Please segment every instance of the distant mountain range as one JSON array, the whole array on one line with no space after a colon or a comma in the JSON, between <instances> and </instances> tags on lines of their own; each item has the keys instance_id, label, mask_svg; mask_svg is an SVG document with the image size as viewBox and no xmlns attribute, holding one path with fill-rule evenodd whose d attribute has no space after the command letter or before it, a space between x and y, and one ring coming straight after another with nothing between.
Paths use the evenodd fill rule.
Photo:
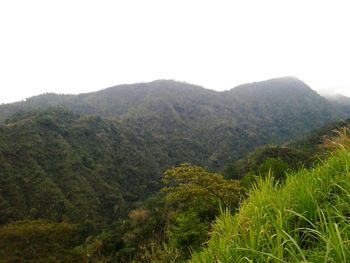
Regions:
<instances>
[{"instance_id":1,"label":"distant mountain range","mask_svg":"<svg viewBox=\"0 0 350 263\"><path fill-rule=\"evenodd\" d=\"M96 221L107 221L125 214L132 205L160 188L160 178L165 169L186 162L207 167L214 171L219 171L258 147L268 144L278 144L298 138L329 122L350 118L350 105L325 99L300 80L292 77L286 77L242 85L225 92L218 92L187 83L165 80L129 85L121 85L96 92L77 95L46 94L30 98L25 101L0 105L0 174L0 224L13 219L34 218L48 218L59 221L66 217L73 222L80 222L91 218Z\"/></svg>"}]
</instances>

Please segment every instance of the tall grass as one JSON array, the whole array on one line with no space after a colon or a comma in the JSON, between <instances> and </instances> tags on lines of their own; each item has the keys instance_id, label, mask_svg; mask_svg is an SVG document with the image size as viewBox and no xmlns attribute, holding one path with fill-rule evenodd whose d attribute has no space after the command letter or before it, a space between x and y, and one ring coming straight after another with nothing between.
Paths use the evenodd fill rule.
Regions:
<instances>
[{"instance_id":1,"label":"tall grass","mask_svg":"<svg viewBox=\"0 0 350 263\"><path fill-rule=\"evenodd\" d=\"M238 214L233 215L228 211L224 211L214 224L210 240L205 248L201 251L193 254L191 262L327 262L350 262L350 175L349 171L350 165L350 139L343 132L338 139L332 143L338 148L331 158L312 170L302 170L297 173L288 175L284 184L276 185L270 175L267 179L260 179L251 192L248 199L243 203Z\"/></svg>"}]
</instances>

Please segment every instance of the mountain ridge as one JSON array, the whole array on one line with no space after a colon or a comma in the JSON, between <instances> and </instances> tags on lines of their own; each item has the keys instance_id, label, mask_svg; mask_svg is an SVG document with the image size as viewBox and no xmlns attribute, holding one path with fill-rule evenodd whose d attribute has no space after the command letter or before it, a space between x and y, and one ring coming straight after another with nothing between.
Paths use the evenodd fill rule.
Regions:
<instances>
[{"instance_id":1,"label":"mountain ridge","mask_svg":"<svg viewBox=\"0 0 350 263\"><path fill-rule=\"evenodd\" d=\"M237 148L236 152L241 152L240 148L248 148L251 141L260 146L266 143L280 143L286 140L295 138L323 125L327 122L349 117L350 107L327 101L302 81L294 77L283 77L264 81L245 84L223 92L214 91L197 85L171 80L159 80L143 83L119 85L95 92L76 95L59 95L51 93L30 98L25 101L0 106L0 123L4 121L16 112L43 109L50 107L61 107L82 115L98 115L102 117L121 121L169 141L177 137L193 139L202 138L199 143L207 145L210 141L210 153L221 156L222 149L230 148L230 157L235 158L243 157L231 150ZM218 159L230 158L226 154ZM245 140L237 142L237 137Z\"/></svg>"},{"instance_id":2,"label":"mountain ridge","mask_svg":"<svg viewBox=\"0 0 350 263\"><path fill-rule=\"evenodd\" d=\"M264 97L269 96L274 93L285 96L291 94L285 94L289 85L293 90L306 91L312 91L310 87L300 80L294 77L282 77L263 81L244 84L233 88L227 91L216 91L192 84L171 80L156 80L151 82L147 82L132 84L124 84L111 87L98 91L74 95L49 93L31 97L23 101L0 105L0 122L11 116L15 112L22 110L26 110L42 108L53 106L59 106L66 107L73 111L90 114L98 113L106 117L119 117L127 113L130 109L141 103L158 99L184 99L190 102L204 104L208 101L213 101L219 108L218 104L237 104L237 100L252 96L265 94ZM102 104L109 104L111 107L98 110L95 108ZM312 95L317 96L315 91Z\"/></svg>"},{"instance_id":3,"label":"mountain ridge","mask_svg":"<svg viewBox=\"0 0 350 263\"><path fill-rule=\"evenodd\" d=\"M0 106L0 123L18 112L29 112L33 110L43 110L53 107L63 108L80 115L94 115L119 122L145 136L153 139L154 143L163 145L163 151L173 154L169 149L177 149L179 153L187 152L186 156L200 164L213 169L222 169L226 163L242 158L247 152L266 144L277 144L292 140L320 127L326 123L350 117L350 106L343 105L328 101L300 80L294 77L282 77L259 82L245 84L223 92L219 92L207 89L197 85L171 80L158 80L146 83L128 84L111 87L100 91L75 95L59 95L51 93L30 98L23 102L8 104ZM194 145L201 148L202 154L200 158L196 158L194 153L189 145Z\"/></svg>"},{"instance_id":4,"label":"mountain ridge","mask_svg":"<svg viewBox=\"0 0 350 263\"><path fill-rule=\"evenodd\" d=\"M51 96L51 95L71 97L78 96L83 96L89 94L93 94L101 92L107 92L111 90L116 89L125 88L135 86L144 86L142 85L161 83L161 84L168 83L177 83L186 85L191 86L194 88L198 88L202 89L216 93L225 93L233 90L239 88L253 85L266 82L284 80L292 80L297 81L306 85L305 82L294 76L283 76L281 77L271 78L269 79L258 81L247 82L225 90L218 90L207 88L203 86L196 84L190 83L185 81L181 81L173 79L157 79L150 81L144 82L140 82L124 84L120 84L100 89L96 91L77 93L79 94L67 93L61 93L49 92L31 96L21 100L8 103L1 103L0 106L18 103L22 103L33 98L41 97L47 95ZM345 96L341 94L337 94L337 95ZM328 97L326 96L320 94L324 97Z\"/></svg>"}]
</instances>

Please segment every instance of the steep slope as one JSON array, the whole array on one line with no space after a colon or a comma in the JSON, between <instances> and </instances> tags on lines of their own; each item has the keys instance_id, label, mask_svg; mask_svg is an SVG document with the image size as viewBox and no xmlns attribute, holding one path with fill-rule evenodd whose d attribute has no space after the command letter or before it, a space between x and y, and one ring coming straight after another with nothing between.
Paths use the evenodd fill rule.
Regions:
<instances>
[{"instance_id":1,"label":"steep slope","mask_svg":"<svg viewBox=\"0 0 350 263\"><path fill-rule=\"evenodd\" d=\"M250 192L249 197L242 205L238 213L234 216L228 212L224 213L216 222L212 231L212 235L207 247L200 252L194 254L191 262L239 262L244 261L257 262L348 262L350 255L349 240L350 236L349 225L349 194L350 188L348 171L350 163L350 138L343 135L336 143L341 146L331 158L313 170L302 170L297 173L288 175L284 185L275 186L271 179L260 181L257 187Z\"/></svg>"},{"instance_id":2,"label":"steep slope","mask_svg":"<svg viewBox=\"0 0 350 263\"><path fill-rule=\"evenodd\" d=\"M287 170L290 171L296 171L302 167L307 168L313 167L318 164L323 160L329 157L330 152L332 149L330 146L332 141L339 136L339 131L343 129L350 129L350 119L347 120L329 123L318 129L316 129L299 139L285 143L281 145L265 145L256 149L239 160L227 165L224 172L227 177L232 178L241 179L246 176L259 175L263 164L270 159L276 159L283 162L288 165Z\"/></svg>"},{"instance_id":3,"label":"steep slope","mask_svg":"<svg viewBox=\"0 0 350 263\"><path fill-rule=\"evenodd\" d=\"M249 111L249 105L251 110L249 116L254 123L254 119L258 119L259 127L263 129L269 129L270 136L275 137L277 141L285 140L298 134L302 134L316 128L321 126L326 122L336 119L337 115L342 112L343 108L338 105L330 103L324 98L319 95L303 82L293 77L286 77L239 86L235 88L228 93L239 101L244 101Z\"/></svg>"},{"instance_id":4,"label":"steep slope","mask_svg":"<svg viewBox=\"0 0 350 263\"><path fill-rule=\"evenodd\" d=\"M67 220L71 222L83 222L88 219L97 222L107 222L125 214L132 203L143 198L153 190L158 189L159 179L157 178L158 162L146 147L146 145L139 136L120 123L107 121L95 116L83 117L63 110L52 109L44 111L32 112L25 115L18 115L0 127L0 224L13 220L29 218L44 218L58 221Z\"/></svg>"}]
</instances>

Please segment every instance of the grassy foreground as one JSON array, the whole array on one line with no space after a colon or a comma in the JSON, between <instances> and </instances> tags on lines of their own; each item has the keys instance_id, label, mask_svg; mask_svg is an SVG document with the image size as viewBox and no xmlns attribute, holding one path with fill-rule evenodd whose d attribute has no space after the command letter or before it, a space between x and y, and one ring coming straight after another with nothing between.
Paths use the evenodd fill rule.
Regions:
<instances>
[{"instance_id":1,"label":"grassy foreground","mask_svg":"<svg viewBox=\"0 0 350 263\"><path fill-rule=\"evenodd\" d=\"M249 197L242 205L239 212L235 215L225 212L219 217L213 227L210 241L202 251L193 254L191 262L326 262L350 262L350 139L344 132L336 142L337 150L329 159L319 166L311 170L302 170L297 173L288 175L286 181L278 186L271 179L260 180L251 192Z\"/></svg>"}]
</instances>

